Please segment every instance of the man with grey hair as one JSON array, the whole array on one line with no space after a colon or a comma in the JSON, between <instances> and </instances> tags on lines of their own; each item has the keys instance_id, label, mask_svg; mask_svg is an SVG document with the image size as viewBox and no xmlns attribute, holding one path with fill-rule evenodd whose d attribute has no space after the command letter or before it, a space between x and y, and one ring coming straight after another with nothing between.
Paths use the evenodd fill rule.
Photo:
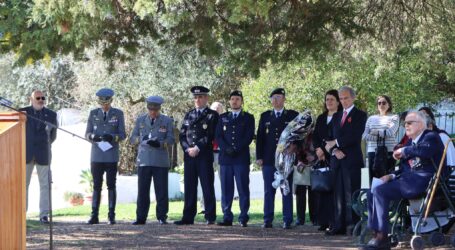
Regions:
<instances>
[{"instance_id":1,"label":"man with grey hair","mask_svg":"<svg viewBox=\"0 0 455 250\"><path fill-rule=\"evenodd\" d=\"M354 213L352 209L352 200L351 202L352 193L360 188L361 180L361 168L364 166L361 145L362 134L365 129L367 114L354 106L354 101L356 96L354 91L351 87L343 86L338 91L343 110L334 114L332 119L333 123L332 132L333 140L326 142L325 148L331 155L330 163L334 172L335 180L334 192L335 204L335 211L331 230L326 232L327 236L343 234L352 229L358 218Z\"/></svg>"},{"instance_id":2,"label":"man with grey hair","mask_svg":"<svg viewBox=\"0 0 455 250\"><path fill-rule=\"evenodd\" d=\"M410 139L405 146L394 151L393 156L395 159L400 160L400 168L392 174L381 177L382 182L384 183L371 190L368 194L368 227L374 231L374 237L362 248L367 249L390 249L390 241L387 236L389 232L389 206L390 202L402 199L413 199L425 192L429 182L436 170L433 164L439 165L442 158L444 147L437 133L427 129L427 119L424 113L416 111L412 111L407 114L404 122L406 134Z\"/></svg>"},{"instance_id":3,"label":"man with grey hair","mask_svg":"<svg viewBox=\"0 0 455 250\"><path fill-rule=\"evenodd\" d=\"M40 209L40 222L45 224L49 223L48 219L49 209L49 167L51 159L50 145L48 144L54 142L56 138L56 128L48 128L45 124L34 119L27 119L26 126L26 203L28 209L28 190L30 183L33 170L36 165L36 167L40 186L40 201L39 205ZM24 111L28 115L53 124L57 126L57 114L53 111L45 107L45 102L46 98L43 92L39 90L36 90L31 93L30 100L31 106L20 109L20 111ZM50 142L48 142L47 130L49 130L50 136Z\"/></svg>"}]
</instances>

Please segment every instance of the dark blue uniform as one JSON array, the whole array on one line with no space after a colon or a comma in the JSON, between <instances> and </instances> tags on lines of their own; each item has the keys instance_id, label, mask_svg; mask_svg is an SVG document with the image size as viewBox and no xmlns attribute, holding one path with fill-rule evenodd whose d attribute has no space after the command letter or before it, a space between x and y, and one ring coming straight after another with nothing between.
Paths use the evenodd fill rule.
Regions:
<instances>
[{"instance_id":1,"label":"dark blue uniform","mask_svg":"<svg viewBox=\"0 0 455 250\"><path fill-rule=\"evenodd\" d=\"M197 113L197 109L193 109L185 115L180 132L179 138L184 154L184 208L182 222L189 224L193 223L197 210L197 194L198 176L200 180L204 198L205 206L205 220L212 222L216 220L216 201L214 188L213 149L213 142L215 135L215 130L219 115L215 111L205 108L198 117ZM199 154L194 158L189 156L187 149L195 146L199 148Z\"/></svg>"},{"instance_id":2,"label":"dark blue uniform","mask_svg":"<svg viewBox=\"0 0 455 250\"><path fill-rule=\"evenodd\" d=\"M216 134L216 140L219 145L220 150L219 157L220 170L221 174L222 202L222 208L224 215L223 221L228 222L233 222L233 214L231 210L234 193L234 177L236 182L239 195L239 199L241 213L239 219L239 223L247 223L249 219L248 212L250 204L249 177L250 152L249 147L253 139L255 126L254 121L254 116L249 113L241 111L235 119L232 112L227 112L221 115L217 125Z\"/></svg>"},{"instance_id":3,"label":"dark blue uniform","mask_svg":"<svg viewBox=\"0 0 455 250\"><path fill-rule=\"evenodd\" d=\"M264 222L268 224L272 223L274 218L274 201L276 190L272 185L274 178L274 173L276 172L275 163L275 153L279 138L282 132L290 121L291 121L298 115L297 111L284 109L279 118L276 117L274 110L270 110L263 113L261 115L257 132L256 147L256 159L263 159L263 164L262 168L264 183ZM283 197L283 217L284 223L288 224L292 223L293 217L293 200L292 191L289 194ZM289 184L292 187L293 176L291 174L288 178Z\"/></svg>"}]
</instances>

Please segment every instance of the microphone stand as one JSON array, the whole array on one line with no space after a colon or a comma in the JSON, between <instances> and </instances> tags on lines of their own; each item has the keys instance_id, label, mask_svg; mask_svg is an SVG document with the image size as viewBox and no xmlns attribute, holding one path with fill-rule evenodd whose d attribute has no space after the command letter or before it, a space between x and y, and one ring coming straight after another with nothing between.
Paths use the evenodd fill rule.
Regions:
<instances>
[{"instance_id":1,"label":"microphone stand","mask_svg":"<svg viewBox=\"0 0 455 250\"><path fill-rule=\"evenodd\" d=\"M20 114L25 115L27 119L31 118L33 120L37 121L46 125L45 131L46 130L48 146L48 174L49 208L49 249L53 250L53 227L52 204L52 186L53 180L52 182L51 160L51 133L52 129L57 129L67 133L73 136L88 142L93 143L87 139L71 132L67 130L60 128L54 124L50 122L37 118L15 108L11 107L11 103L6 102L0 98L0 105L17 112Z\"/></svg>"}]
</instances>

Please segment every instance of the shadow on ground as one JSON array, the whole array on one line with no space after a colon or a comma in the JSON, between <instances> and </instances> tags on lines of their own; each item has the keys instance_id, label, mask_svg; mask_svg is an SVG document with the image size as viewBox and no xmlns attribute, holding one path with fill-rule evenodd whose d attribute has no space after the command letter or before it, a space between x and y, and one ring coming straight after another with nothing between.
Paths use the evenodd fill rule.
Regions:
<instances>
[{"instance_id":1,"label":"shadow on ground","mask_svg":"<svg viewBox=\"0 0 455 250\"><path fill-rule=\"evenodd\" d=\"M69 222L57 219L54 225L54 247L59 248L152 248L160 248L185 249L191 248L206 249L280 249L284 248L291 249L356 249L351 237L345 236L328 237L317 231L316 227L310 226L295 227L290 230L283 230L277 222L272 229L262 229L260 225L250 225L246 229L236 225L229 227L222 227L214 225L208 226L202 223L188 226L177 226L170 224L161 226L155 222L151 222L143 226L134 226L127 222L121 221L116 225L108 225L104 223L97 225L86 226L83 221L75 222ZM27 249L43 249L48 248L49 240L49 230L47 226L28 228L27 237Z\"/></svg>"}]
</instances>

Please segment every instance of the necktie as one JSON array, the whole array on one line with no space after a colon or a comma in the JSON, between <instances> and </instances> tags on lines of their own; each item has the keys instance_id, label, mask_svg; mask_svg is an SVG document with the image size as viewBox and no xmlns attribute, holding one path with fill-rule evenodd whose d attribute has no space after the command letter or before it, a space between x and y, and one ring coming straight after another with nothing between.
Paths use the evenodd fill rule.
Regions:
<instances>
[{"instance_id":1,"label":"necktie","mask_svg":"<svg viewBox=\"0 0 455 250\"><path fill-rule=\"evenodd\" d=\"M279 118L281 116L281 112L276 112L276 118Z\"/></svg>"},{"instance_id":2,"label":"necktie","mask_svg":"<svg viewBox=\"0 0 455 250\"><path fill-rule=\"evenodd\" d=\"M341 126L343 126L345 122L347 115L348 114L346 110L345 112L344 110L341 122Z\"/></svg>"},{"instance_id":3,"label":"necktie","mask_svg":"<svg viewBox=\"0 0 455 250\"><path fill-rule=\"evenodd\" d=\"M236 119L237 118L237 114L236 113L233 115L233 119Z\"/></svg>"},{"instance_id":4,"label":"necktie","mask_svg":"<svg viewBox=\"0 0 455 250\"><path fill-rule=\"evenodd\" d=\"M155 119L151 119L151 126L153 126L155 121Z\"/></svg>"},{"instance_id":5,"label":"necktie","mask_svg":"<svg viewBox=\"0 0 455 250\"><path fill-rule=\"evenodd\" d=\"M197 112L197 118L199 118L201 114L201 111L199 109Z\"/></svg>"},{"instance_id":6,"label":"necktie","mask_svg":"<svg viewBox=\"0 0 455 250\"><path fill-rule=\"evenodd\" d=\"M106 121L107 115L107 113L105 112L103 112L104 115L103 120Z\"/></svg>"}]
</instances>

